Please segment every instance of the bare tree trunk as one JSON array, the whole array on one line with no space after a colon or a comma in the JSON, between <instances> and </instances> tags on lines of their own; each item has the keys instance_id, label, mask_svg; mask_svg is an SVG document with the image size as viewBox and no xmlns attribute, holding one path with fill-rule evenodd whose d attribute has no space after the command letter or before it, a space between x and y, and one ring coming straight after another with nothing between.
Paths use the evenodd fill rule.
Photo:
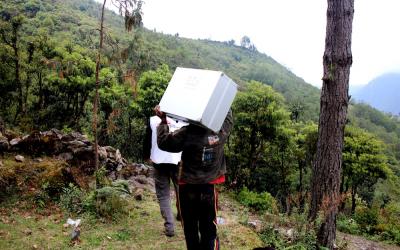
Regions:
<instances>
[{"instance_id":1,"label":"bare tree trunk","mask_svg":"<svg viewBox=\"0 0 400 250\"><path fill-rule=\"evenodd\" d=\"M316 157L313 168L311 195L310 219L315 220L319 211L322 211L323 216L321 225L317 236L319 244L327 247L333 249L336 237L336 219L340 197L339 190L342 165L342 153L344 137L344 129L346 121L348 102L349 102L348 87L350 69L352 62L351 44L352 24L354 9L354 0L328 0L327 23L325 45L325 52L323 58L324 73L320 104L319 133Z\"/></svg>"},{"instance_id":2,"label":"bare tree trunk","mask_svg":"<svg viewBox=\"0 0 400 250\"><path fill-rule=\"evenodd\" d=\"M13 27L13 31L12 46L14 53L15 74L15 83L18 89L18 101L19 105L17 111L15 115L14 121L15 123L16 119L20 113L20 112L24 114L25 110L23 99L23 88L22 83L20 77L20 63L19 52L18 41L19 43L18 36L18 32L20 25L16 26Z\"/></svg>"},{"instance_id":3,"label":"bare tree trunk","mask_svg":"<svg viewBox=\"0 0 400 250\"><path fill-rule=\"evenodd\" d=\"M351 194L352 201L351 212L352 216L354 214L356 206L356 197L357 189L357 185L355 184L352 189Z\"/></svg>"},{"instance_id":4,"label":"bare tree trunk","mask_svg":"<svg viewBox=\"0 0 400 250\"><path fill-rule=\"evenodd\" d=\"M106 0L104 0L102 7L100 23L100 37L99 48L96 61L96 67L95 80L96 78L95 93L94 105L93 114L93 125L94 137L95 143L94 141L95 159L95 171L97 172L99 168L99 164L98 143L98 133L97 129L98 123L98 116L99 94L99 90L100 82L99 78L100 64L101 54L103 46L103 42L104 28L103 24L104 22L104 16ZM95 185L97 189L97 176L95 184Z\"/></svg>"}]
</instances>

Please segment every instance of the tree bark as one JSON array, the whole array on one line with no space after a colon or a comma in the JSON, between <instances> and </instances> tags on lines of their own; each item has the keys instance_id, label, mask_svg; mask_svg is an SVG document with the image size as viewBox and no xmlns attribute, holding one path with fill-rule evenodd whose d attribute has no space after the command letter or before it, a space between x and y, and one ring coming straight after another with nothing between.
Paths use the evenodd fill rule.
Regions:
<instances>
[{"instance_id":1,"label":"tree bark","mask_svg":"<svg viewBox=\"0 0 400 250\"><path fill-rule=\"evenodd\" d=\"M349 99L348 88L350 69L352 62L351 44L352 24L354 9L354 0L328 0L327 21L325 48L323 59L324 74L322 79L323 83L320 103L319 132L316 157L313 168L313 173L311 191L310 219L315 220L319 211L322 211L323 219L317 237L319 244L333 250L336 237L336 219L340 197L339 190L342 165L342 153L344 137L344 129L346 122L347 110Z\"/></svg>"}]
</instances>

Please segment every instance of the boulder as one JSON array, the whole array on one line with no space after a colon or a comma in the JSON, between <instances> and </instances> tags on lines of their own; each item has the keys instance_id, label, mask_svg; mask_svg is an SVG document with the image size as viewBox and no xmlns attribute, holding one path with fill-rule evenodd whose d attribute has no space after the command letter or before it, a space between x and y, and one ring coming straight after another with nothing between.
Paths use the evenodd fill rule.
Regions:
<instances>
[{"instance_id":1,"label":"boulder","mask_svg":"<svg viewBox=\"0 0 400 250\"><path fill-rule=\"evenodd\" d=\"M15 161L18 162L24 162L25 160L25 158L21 155L16 155L15 157Z\"/></svg>"},{"instance_id":2,"label":"boulder","mask_svg":"<svg viewBox=\"0 0 400 250\"><path fill-rule=\"evenodd\" d=\"M10 147L10 145L7 138L3 136L1 132L0 133L0 154L4 154L3 153L8 151Z\"/></svg>"},{"instance_id":3,"label":"boulder","mask_svg":"<svg viewBox=\"0 0 400 250\"><path fill-rule=\"evenodd\" d=\"M13 147L17 145L21 140L21 138L17 137L19 138L15 138L10 141L10 146Z\"/></svg>"},{"instance_id":4,"label":"boulder","mask_svg":"<svg viewBox=\"0 0 400 250\"><path fill-rule=\"evenodd\" d=\"M74 132L65 134L56 129L42 132L40 131L34 131L30 134L22 137L8 132L9 137L0 135L0 153L4 152L11 149L16 152L20 152L24 154L37 156L42 155L54 156L58 159L65 161L68 165L69 172L67 171L70 175L80 175L82 180L93 175L95 170L94 149L94 144L88 140L86 136L78 132ZM154 192L154 181L152 178L151 167L143 164L129 163L122 155L119 149L109 146L98 146L99 160L99 166L105 166L107 172L106 174L112 181L120 179L129 180L130 187L135 188L149 189ZM16 161L20 162L24 161L24 157L20 155L15 157Z\"/></svg>"}]
</instances>

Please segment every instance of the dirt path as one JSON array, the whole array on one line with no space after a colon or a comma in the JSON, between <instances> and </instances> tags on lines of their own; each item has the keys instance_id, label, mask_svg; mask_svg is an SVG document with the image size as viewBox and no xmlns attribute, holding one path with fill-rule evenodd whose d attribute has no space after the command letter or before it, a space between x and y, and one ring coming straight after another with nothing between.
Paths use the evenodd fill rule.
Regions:
<instances>
[{"instance_id":1,"label":"dirt path","mask_svg":"<svg viewBox=\"0 0 400 250\"><path fill-rule=\"evenodd\" d=\"M400 246L390 245L381 242L377 242L366 239L365 238L361 236L357 236L338 232L337 237L338 241L341 242L347 242L347 249L350 250L400 250Z\"/></svg>"}]
</instances>

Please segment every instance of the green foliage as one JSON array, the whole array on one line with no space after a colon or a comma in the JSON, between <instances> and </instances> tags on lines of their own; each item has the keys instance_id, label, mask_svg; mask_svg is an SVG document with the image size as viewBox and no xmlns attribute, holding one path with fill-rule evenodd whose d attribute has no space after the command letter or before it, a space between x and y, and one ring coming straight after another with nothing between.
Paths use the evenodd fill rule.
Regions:
<instances>
[{"instance_id":1,"label":"green foliage","mask_svg":"<svg viewBox=\"0 0 400 250\"><path fill-rule=\"evenodd\" d=\"M267 224L260 233L260 237L264 244L268 246L271 246L277 249L288 250L305 250L320 249L324 249L321 247L317 247L317 243L315 231L311 229L305 230L296 235L294 235L290 238L279 233L279 231L272 226Z\"/></svg>"},{"instance_id":2,"label":"green foliage","mask_svg":"<svg viewBox=\"0 0 400 250\"><path fill-rule=\"evenodd\" d=\"M38 190L34 195L32 198L33 198L33 202L37 208L42 209L43 209L48 205L51 200L51 199L48 193L44 190Z\"/></svg>"},{"instance_id":3,"label":"green foliage","mask_svg":"<svg viewBox=\"0 0 400 250\"><path fill-rule=\"evenodd\" d=\"M260 237L264 244L268 245L266 246L271 246L277 249L283 249L285 245L285 241L283 237L275 230L273 226L267 226L263 228L263 229L260 233Z\"/></svg>"},{"instance_id":4,"label":"green foliage","mask_svg":"<svg viewBox=\"0 0 400 250\"><path fill-rule=\"evenodd\" d=\"M277 207L276 202L272 195L267 192L258 193L250 191L245 187L238 193L237 198L237 200L242 204L255 210L256 211L266 211L270 213L276 213L277 211Z\"/></svg>"},{"instance_id":5,"label":"green foliage","mask_svg":"<svg viewBox=\"0 0 400 250\"><path fill-rule=\"evenodd\" d=\"M358 208L357 208L354 216L354 220L356 221L359 226L361 232L365 233L372 234L375 232L375 227L377 226L378 222L378 209L374 208L372 209L365 207L360 207Z\"/></svg>"},{"instance_id":6,"label":"green foliage","mask_svg":"<svg viewBox=\"0 0 400 250\"><path fill-rule=\"evenodd\" d=\"M101 218L104 218L112 220L117 220L127 214L127 201L125 196L130 195L129 187L127 181L120 180L110 184L109 186L103 186L103 187L91 192L86 192L75 185L71 184L63 189L63 192L60 197L59 203L62 208L69 213L78 214L86 213L93 214Z\"/></svg>"},{"instance_id":7,"label":"green foliage","mask_svg":"<svg viewBox=\"0 0 400 250\"><path fill-rule=\"evenodd\" d=\"M229 176L231 181L237 183L238 187L246 186L251 189L261 184L255 181L259 178L255 178L254 174L259 173L257 169L261 170L267 166L269 161L266 152L269 148L269 143L278 137L280 131L284 131L283 127L289 120L289 115L283 107L283 97L268 86L257 82L250 82L247 86L246 90L238 93L232 107L235 120L233 134L232 132L229 148L229 158L231 169Z\"/></svg>"},{"instance_id":8,"label":"green foliage","mask_svg":"<svg viewBox=\"0 0 400 250\"><path fill-rule=\"evenodd\" d=\"M62 208L66 211L70 213L79 214L83 212L84 212L84 207L85 197L86 195L84 191L83 191L77 186L70 183L68 187L63 188L63 192L60 196L59 203L61 207Z\"/></svg>"},{"instance_id":9,"label":"green foliage","mask_svg":"<svg viewBox=\"0 0 400 250\"><path fill-rule=\"evenodd\" d=\"M389 202L386 206L379 209L377 207L369 208L364 205L357 208L354 217L349 217L343 214L340 214L337 221L337 229L342 232L353 234L363 235L366 236L400 245L400 206L398 202Z\"/></svg>"},{"instance_id":10,"label":"green foliage","mask_svg":"<svg viewBox=\"0 0 400 250\"><path fill-rule=\"evenodd\" d=\"M106 18L109 30L106 40L113 46L106 46L102 56L100 77L99 144L117 147L128 160L140 161L142 157L142 144L146 122L145 118L153 114L152 109L159 101L171 77L171 71L178 67L204 68L224 71L240 85L240 91L234 104L235 127L228 144L228 184L239 189L245 186L251 191L268 192L274 196L284 211L291 209L284 207L298 195L305 197L311 165L316 145L317 127L312 122L318 120L320 90L309 85L266 55L258 52L248 39L245 47L236 46L234 42L221 42L187 39L139 29L129 35L124 33L124 20L113 13L106 11ZM16 127L24 131L53 128L83 131L91 138L92 106L96 52L98 47L98 4L88 0L55 1L47 0L31 0L27 1L0 1L0 32L5 35L0 37L0 58L4 63L0 64L0 115L9 127ZM384 141L386 146L379 142L371 135L351 129L344 153L344 189L351 188L370 205L379 203L383 207L399 200L400 152L400 127L398 118L381 113L364 104L351 104L349 108L349 121L351 125L365 129ZM43 181L44 194L50 195L53 191L61 190L62 186L57 186L54 181ZM95 211L95 193L85 195L84 204L89 204ZM396 239L396 227L379 222L385 228L393 228L388 238ZM127 81L127 72L132 72L132 77ZM119 202L110 200L108 207ZM38 198L39 201L48 199L44 196ZM6 179L11 183L17 179ZM18 67L20 76L15 75ZM18 51L14 51L12 40L14 44Z\"/></svg>"},{"instance_id":11,"label":"green foliage","mask_svg":"<svg viewBox=\"0 0 400 250\"><path fill-rule=\"evenodd\" d=\"M380 238L387 241L390 241L400 246L400 202L391 202L384 207L384 208L380 210L379 217L379 224L375 227L376 231L380 234Z\"/></svg>"},{"instance_id":12,"label":"green foliage","mask_svg":"<svg viewBox=\"0 0 400 250\"><path fill-rule=\"evenodd\" d=\"M235 120L234 128L228 149L228 156L229 168L228 179L238 188L246 186L251 190L255 190L260 192L267 191L276 197L280 203L283 210L287 209L286 204L286 200L293 186L291 181L297 161L295 157L296 144L294 139L295 132L291 127L291 123L289 117L289 112L285 109L283 97L269 86L253 81L247 85L245 90L238 93L233 105L233 112Z\"/></svg>"},{"instance_id":13,"label":"green foliage","mask_svg":"<svg viewBox=\"0 0 400 250\"><path fill-rule=\"evenodd\" d=\"M353 218L345 216L346 215L341 214L338 216L337 223L337 230L338 230L345 233L354 234L360 234L361 232L358 224Z\"/></svg>"},{"instance_id":14,"label":"green foliage","mask_svg":"<svg viewBox=\"0 0 400 250\"><path fill-rule=\"evenodd\" d=\"M343 168L344 182L342 185L352 188L353 198L354 200L355 194L359 194L371 206L374 190L374 186L380 178L384 179L392 173L387 165L387 159L383 152L384 148L383 143L378 140L372 135L354 127L347 126L345 132L343 156Z\"/></svg>"},{"instance_id":15,"label":"green foliage","mask_svg":"<svg viewBox=\"0 0 400 250\"><path fill-rule=\"evenodd\" d=\"M139 85L138 96L137 102L139 106L139 111L142 116L147 117L154 115L154 111L153 110L156 105L158 105L165 90L172 76L167 65L163 64L155 71L151 70L143 73L139 80L138 85Z\"/></svg>"},{"instance_id":16,"label":"green foliage","mask_svg":"<svg viewBox=\"0 0 400 250\"><path fill-rule=\"evenodd\" d=\"M126 189L122 187L120 183L115 186L106 186L97 190L96 189L95 200L92 202L96 202L95 203L96 214L101 217L108 219L115 220L121 219L122 217L127 215L128 212L127 207L128 203L126 199L121 196L121 192L126 194Z\"/></svg>"}]
</instances>

